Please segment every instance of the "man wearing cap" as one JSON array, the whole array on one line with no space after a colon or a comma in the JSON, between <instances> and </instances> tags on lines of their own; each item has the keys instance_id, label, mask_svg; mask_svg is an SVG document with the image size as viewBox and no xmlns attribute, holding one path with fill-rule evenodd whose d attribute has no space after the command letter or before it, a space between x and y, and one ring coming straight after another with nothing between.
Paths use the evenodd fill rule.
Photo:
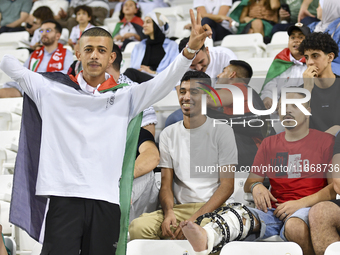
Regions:
<instances>
[{"instance_id":1,"label":"man wearing cap","mask_svg":"<svg viewBox=\"0 0 340 255\"><path fill-rule=\"evenodd\" d=\"M272 104L273 95L273 88L277 88L277 97L280 97L282 88L286 87L299 86L304 83L302 78L303 72L307 69L305 57L299 52L298 48L300 44L304 39L310 32L309 28L301 23L297 23L294 25L289 27L287 32L289 36L288 47L283 50L278 54L276 56L268 71L266 78L261 90L260 94L266 108L269 109L271 108Z\"/></svg>"}]
</instances>

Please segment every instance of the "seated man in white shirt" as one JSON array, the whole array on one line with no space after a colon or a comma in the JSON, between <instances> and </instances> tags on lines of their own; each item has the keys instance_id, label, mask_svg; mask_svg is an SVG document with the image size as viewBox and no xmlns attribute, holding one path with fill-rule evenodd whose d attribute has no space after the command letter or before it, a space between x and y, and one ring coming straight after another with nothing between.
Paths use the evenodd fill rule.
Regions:
<instances>
[{"instance_id":1,"label":"seated man in white shirt","mask_svg":"<svg viewBox=\"0 0 340 255\"><path fill-rule=\"evenodd\" d=\"M184 116L183 120L176 123L164 129L160 136L160 166L162 170L162 178L159 198L162 209L152 213L144 214L130 223L129 230L131 240L136 239L156 239L169 237L173 239L185 239L178 224L185 220L194 220L202 214L214 211L229 199L234 190L234 175L232 171L237 163L237 149L233 129L227 125L214 125L213 119L201 114L201 98L206 88L203 84L211 85L210 77L203 72L189 71L182 77L178 98ZM218 168L226 170L213 172L205 169Z\"/></svg>"},{"instance_id":2,"label":"seated man in white shirt","mask_svg":"<svg viewBox=\"0 0 340 255\"><path fill-rule=\"evenodd\" d=\"M56 71L65 73L66 74L69 68L73 61L73 53L65 48L64 49L62 44L58 43L59 37L60 39L62 29L59 23L53 20L47 20L42 23L40 30L42 47L34 51L26 61L24 64L25 67L35 72L52 72ZM0 89L0 98L15 97L22 97L23 91L17 82L12 81L4 84L2 89Z\"/></svg>"}]
</instances>

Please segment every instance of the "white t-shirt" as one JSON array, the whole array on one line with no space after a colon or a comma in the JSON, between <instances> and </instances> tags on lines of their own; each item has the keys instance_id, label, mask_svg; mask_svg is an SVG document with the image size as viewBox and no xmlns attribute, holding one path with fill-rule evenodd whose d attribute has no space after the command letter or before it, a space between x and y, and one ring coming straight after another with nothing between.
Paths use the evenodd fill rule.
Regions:
<instances>
[{"instance_id":1,"label":"white t-shirt","mask_svg":"<svg viewBox=\"0 0 340 255\"><path fill-rule=\"evenodd\" d=\"M208 47L210 58L210 62L205 73L207 74L213 79L217 77L217 75L221 73L225 67L229 65L231 59L232 60L236 60L238 59L234 52L227 48L223 47Z\"/></svg>"},{"instance_id":2,"label":"white t-shirt","mask_svg":"<svg viewBox=\"0 0 340 255\"><path fill-rule=\"evenodd\" d=\"M35 103L43 121L40 156L36 189L36 195L49 196L77 197L107 201L111 203L119 204L119 181L121 174L126 140L127 128L130 120L143 110L164 97L173 89L177 80L182 77L192 61L179 54L175 60L162 72L153 79L138 85L124 87L115 91L109 91L105 93L99 93L96 89L92 94L86 90L86 84L80 72L78 79L80 90L61 84L57 81L48 79L38 73L33 72L22 66L20 62L12 56L5 55L0 64L0 68L23 88L25 92Z\"/></svg>"},{"instance_id":3,"label":"white t-shirt","mask_svg":"<svg viewBox=\"0 0 340 255\"><path fill-rule=\"evenodd\" d=\"M281 95L281 92L282 88L289 87L295 87L299 86L303 84L303 74L304 72L307 68L306 64L303 64L303 63L296 60L290 54L290 57L291 61L295 63L294 64L284 72L270 81L266 84L261 92L261 97L262 101L265 97L273 98L273 88L277 87L277 98L279 99Z\"/></svg>"},{"instance_id":4,"label":"white t-shirt","mask_svg":"<svg viewBox=\"0 0 340 255\"><path fill-rule=\"evenodd\" d=\"M192 129L186 129L183 124L183 120L178 122L165 128L160 135L160 141L159 145L160 153L160 160L159 167L166 168L170 168L174 170L174 182L173 191L178 204L190 203L207 202L219 186L219 179L217 173L213 174L202 172L209 166L223 166L231 164L237 164L237 150L234 133L232 129L229 125L217 125L213 126L213 119L207 117L206 122L198 128Z\"/></svg>"},{"instance_id":5,"label":"white t-shirt","mask_svg":"<svg viewBox=\"0 0 340 255\"><path fill-rule=\"evenodd\" d=\"M79 27L79 23L78 25L74 26L71 31L71 33L69 37L75 45L77 42L77 41L80 37L82 33L81 32ZM89 22L86 28L85 28L83 32L84 32L88 29L93 27L95 26L90 23Z\"/></svg>"},{"instance_id":6,"label":"white t-shirt","mask_svg":"<svg viewBox=\"0 0 340 255\"><path fill-rule=\"evenodd\" d=\"M232 6L232 0L194 0L193 3L193 8L197 9L195 8L202 6L206 8L207 13L214 14L218 14L219 10L221 6Z\"/></svg>"}]
</instances>

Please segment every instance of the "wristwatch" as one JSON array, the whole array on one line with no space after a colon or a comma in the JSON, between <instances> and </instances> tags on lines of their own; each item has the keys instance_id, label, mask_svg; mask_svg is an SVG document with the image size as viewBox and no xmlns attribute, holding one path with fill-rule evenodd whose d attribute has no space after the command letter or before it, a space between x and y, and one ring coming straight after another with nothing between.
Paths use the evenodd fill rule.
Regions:
<instances>
[{"instance_id":1,"label":"wristwatch","mask_svg":"<svg viewBox=\"0 0 340 255\"><path fill-rule=\"evenodd\" d=\"M185 48L186 48L189 53L193 54L197 54L200 50L201 49L195 50L194 50L190 48L189 47L188 43L187 43Z\"/></svg>"}]
</instances>

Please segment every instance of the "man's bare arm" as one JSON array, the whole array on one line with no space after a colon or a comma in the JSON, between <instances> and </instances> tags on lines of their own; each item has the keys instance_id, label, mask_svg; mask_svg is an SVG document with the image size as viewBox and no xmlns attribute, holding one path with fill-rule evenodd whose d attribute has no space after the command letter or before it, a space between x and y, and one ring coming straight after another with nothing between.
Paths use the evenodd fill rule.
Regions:
<instances>
[{"instance_id":1,"label":"man's bare arm","mask_svg":"<svg viewBox=\"0 0 340 255\"><path fill-rule=\"evenodd\" d=\"M221 104L219 100L216 95L217 94L212 93L213 97L214 95L215 102L210 98L212 97L207 97L208 99L207 101L208 107L213 107L230 106L233 102L233 98L232 94L229 90L223 89L219 89L217 90L216 90L221 99L222 105ZM216 101L216 106L215 104Z\"/></svg>"},{"instance_id":2,"label":"man's bare arm","mask_svg":"<svg viewBox=\"0 0 340 255\"><path fill-rule=\"evenodd\" d=\"M232 19L231 18L227 16L227 14L230 8L230 6L223 5L221 6L220 6L218 14L213 14L207 13L207 12L204 6L201 6L197 7L197 12L198 10L201 14L203 19L204 18L206 17L218 23L222 22L223 20L227 20L232 21Z\"/></svg>"},{"instance_id":3,"label":"man's bare arm","mask_svg":"<svg viewBox=\"0 0 340 255\"><path fill-rule=\"evenodd\" d=\"M19 27L21 24L22 23L26 21L26 20L29 16L29 14L25 12L21 12L20 14L20 18L17 20L11 23L6 25L8 27L14 28L15 27Z\"/></svg>"},{"instance_id":4,"label":"man's bare arm","mask_svg":"<svg viewBox=\"0 0 340 255\"><path fill-rule=\"evenodd\" d=\"M144 175L152 171L158 165L159 161L159 152L154 142L152 141L144 141L139 147L139 153L140 153L135 162L134 174L134 178Z\"/></svg>"},{"instance_id":5,"label":"man's bare arm","mask_svg":"<svg viewBox=\"0 0 340 255\"><path fill-rule=\"evenodd\" d=\"M226 202L227 199L233 194L234 190L234 173L230 172L231 173L221 173L220 178L220 185L218 188L207 202L197 211L187 220L193 221L198 217L206 213L214 211L216 209ZM223 169L232 169L232 165L225 165L227 166L223 166Z\"/></svg>"},{"instance_id":6,"label":"man's bare arm","mask_svg":"<svg viewBox=\"0 0 340 255\"><path fill-rule=\"evenodd\" d=\"M340 153L338 153L334 155L332 160L333 168L332 176L333 180L334 189L337 194L340 194Z\"/></svg>"},{"instance_id":7,"label":"man's bare arm","mask_svg":"<svg viewBox=\"0 0 340 255\"><path fill-rule=\"evenodd\" d=\"M22 97L21 93L20 92L20 91L15 88L4 88L0 89L0 98L4 98L17 97Z\"/></svg>"},{"instance_id":8,"label":"man's bare arm","mask_svg":"<svg viewBox=\"0 0 340 255\"><path fill-rule=\"evenodd\" d=\"M303 19L308 16L312 17L316 17L315 16L311 14L308 10L309 5L311 4L313 0L303 0L303 4L302 2L298 16L298 22L299 22Z\"/></svg>"},{"instance_id":9,"label":"man's bare arm","mask_svg":"<svg viewBox=\"0 0 340 255\"><path fill-rule=\"evenodd\" d=\"M162 176L161 181L161 187L159 195L159 199L161 204L164 216L164 220L161 226L163 236L167 236L173 238L174 238L174 235L171 229L171 226L175 228L177 227L177 222L176 217L173 210L174 204L174 198L172 186L173 184L173 176L174 172L173 169L167 168L162 168L161 172Z\"/></svg>"}]
</instances>

